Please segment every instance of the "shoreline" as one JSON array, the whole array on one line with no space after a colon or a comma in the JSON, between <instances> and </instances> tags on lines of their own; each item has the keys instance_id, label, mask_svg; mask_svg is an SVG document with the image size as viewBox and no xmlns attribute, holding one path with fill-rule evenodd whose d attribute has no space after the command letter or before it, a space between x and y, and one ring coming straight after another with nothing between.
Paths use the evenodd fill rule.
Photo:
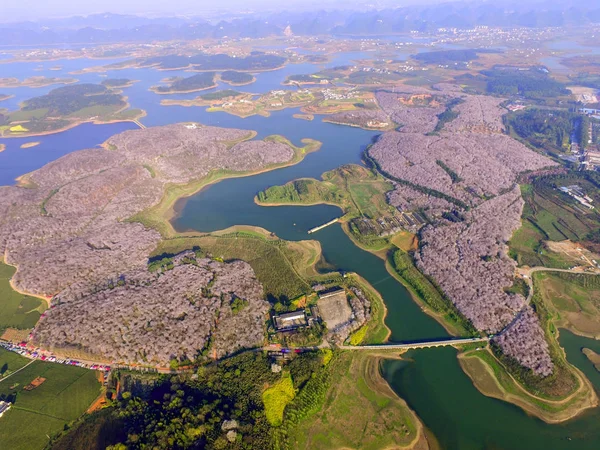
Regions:
<instances>
[{"instance_id":1,"label":"shoreline","mask_svg":"<svg viewBox=\"0 0 600 450\"><path fill-rule=\"evenodd\" d=\"M55 85L66 85L78 83L79 79L72 78L68 79L63 79L58 81L54 81L42 82L38 84L34 83L26 83L27 78L22 82L15 78L18 82L16 84L4 83L0 83L0 88L12 89L27 88L41 88L50 86ZM3 99L4 101L15 96L13 95Z\"/></svg>"},{"instance_id":2,"label":"shoreline","mask_svg":"<svg viewBox=\"0 0 600 450\"><path fill-rule=\"evenodd\" d=\"M249 85L255 83L257 79L255 76L252 76L252 80L248 81L249 82L240 83L230 82L222 79L221 74L219 74L219 81L220 81L230 86L237 87L239 87ZM236 71L241 73L243 71ZM250 73L248 72L243 72L244 73Z\"/></svg>"},{"instance_id":3,"label":"shoreline","mask_svg":"<svg viewBox=\"0 0 600 450\"><path fill-rule=\"evenodd\" d=\"M117 85L113 86L103 84L104 81L100 82L101 86L102 85L108 89L112 90L117 89L122 89L131 87L136 83L140 82L140 80L130 80L129 82L121 85Z\"/></svg>"},{"instance_id":4,"label":"shoreline","mask_svg":"<svg viewBox=\"0 0 600 450\"><path fill-rule=\"evenodd\" d=\"M21 134L4 135L0 134L0 138L4 139L25 138L50 135L59 133L70 130L78 126L88 123L95 125L105 125L124 122L131 122L139 126L137 122L140 118L146 117L147 113L145 110L141 110L143 113L132 119L116 119L105 121L96 119L92 120L79 120L59 129L48 131L34 133L24 132Z\"/></svg>"},{"instance_id":5,"label":"shoreline","mask_svg":"<svg viewBox=\"0 0 600 450\"><path fill-rule=\"evenodd\" d=\"M46 304L47 308L50 308L51 301L52 297L49 297L38 294L31 293L23 290L16 287L14 283L14 276L18 273L19 269L18 265L10 264L12 263L7 262L7 251L6 253L0 257L0 262L15 269L15 272L9 281L9 284L12 290L22 295L37 298L41 300Z\"/></svg>"},{"instance_id":6,"label":"shoreline","mask_svg":"<svg viewBox=\"0 0 600 450\"><path fill-rule=\"evenodd\" d=\"M574 374L580 383L579 387L566 398L558 400L551 400L542 398L529 393L504 367L499 361L495 359L502 367L512 383L525 397L506 391L494 374L494 370L487 363L476 356L469 356L472 352L459 353L457 357L462 370L471 380L475 388L482 394L488 397L495 398L517 406L527 413L539 419L548 424L557 424L566 422L582 414L589 409L596 408L599 404L598 397L592 384L582 372L576 367L571 365L574 370ZM476 359L489 378L493 381L496 391L482 385L482 381L477 379L473 368L469 369L465 360ZM548 407L560 406L572 401L580 401L573 410L566 409L555 411L545 411L542 406L535 405L535 401L540 402ZM591 399L589 394L579 399L586 389L591 393ZM490 353L489 349L485 349Z\"/></svg>"},{"instance_id":7,"label":"shoreline","mask_svg":"<svg viewBox=\"0 0 600 450\"><path fill-rule=\"evenodd\" d=\"M463 360L468 357L462 351L456 355L463 372L470 378L473 385L481 394L493 397L514 405L548 423L561 423L579 415L588 409L598 406L598 398L591 383L579 369L566 361L564 349L559 346L565 360L567 367L577 378L579 382L579 387L565 399L554 401L536 397L523 386L515 380L511 373L502 365L504 372L523 395L548 406L564 404L569 401L576 401L578 396L585 394L586 398L579 399L580 405L573 411L569 411L565 414L560 412L553 413L554 417L544 416L542 408L530 403L524 398L514 394L503 392L500 386L500 381L495 374L483 360L480 364L485 364L485 369L503 395L498 394L485 389L477 380L476 376L469 371ZM387 253L396 246L390 242L388 247L377 251L365 247L354 239L347 226L347 221L340 220L343 231L357 247L369 252L384 260L387 272L398 282L403 285L413 300L423 312L435 320L452 336L464 335L453 324L446 321L442 315L428 306L414 290L394 269L391 265ZM317 202L305 203L291 202L267 203L263 204L258 202L258 197L255 195L254 202L260 206L270 207L281 206L312 206L320 204L333 204L329 202ZM493 355L491 356L501 365ZM589 399L589 392L593 396Z\"/></svg>"},{"instance_id":8,"label":"shoreline","mask_svg":"<svg viewBox=\"0 0 600 450\"><path fill-rule=\"evenodd\" d=\"M140 221L143 225L148 226L143 222L147 219L153 220L155 229L165 238L183 234L174 228L172 221L178 217L183 206L179 203L196 194L206 187L227 179L252 176L278 169L295 165L302 161L306 155L318 150L323 146L321 142L306 137L301 141L306 147L297 147L282 136L275 135L264 138L269 139L282 140L294 150L294 155L290 161L281 164L277 164L257 170L245 172L216 172L210 173L198 180L185 184L167 186L160 201L145 211L157 210L156 217L152 212L148 215L143 212L131 218L132 221ZM258 133L252 130L247 136L231 145L253 139ZM196 229L195 233L203 233Z\"/></svg>"},{"instance_id":9,"label":"shoreline","mask_svg":"<svg viewBox=\"0 0 600 450\"><path fill-rule=\"evenodd\" d=\"M164 92L160 92L157 90L158 86L153 86L148 89L149 91L159 95L185 94L203 91L213 89L218 87L218 84L215 83L214 85L207 87L188 90L182 91L177 91L179 90Z\"/></svg>"},{"instance_id":10,"label":"shoreline","mask_svg":"<svg viewBox=\"0 0 600 450\"><path fill-rule=\"evenodd\" d=\"M322 119L323 122L329 123L337 125L354 127L355 128L359 128L368 131L380 131L382 132L391 131L398 127L396 126L391 126L379 128L367 127L356 124L346 123L344 123L328 119L327 115L326 114ZM337 113L333 113L331 114L335 114Z\"/></svg>"}]
</instances>

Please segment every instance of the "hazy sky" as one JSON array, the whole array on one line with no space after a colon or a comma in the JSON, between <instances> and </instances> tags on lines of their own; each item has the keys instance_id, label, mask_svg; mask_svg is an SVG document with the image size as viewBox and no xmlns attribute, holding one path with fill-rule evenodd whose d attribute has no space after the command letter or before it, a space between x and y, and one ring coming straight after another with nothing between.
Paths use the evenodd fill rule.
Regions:
<instances>
[{"instance_id":1,"label":"hazy sky","mask_svg":"<svg viewBox=\"0 0 600 450\"><path fill-rule=\"evenodd\" d=\"M444 0L216 0L174 0L170 1L160 0L0 0L0 21L34 20L46 17L61 17L73 15L84 15L107 12L126 14L175 15L201 15L209 12L234 8L243 10L268 8L270 9L323 8L336 6L340 7L354 5L370 6L374 5L381 6L432 3Z\"/></svg>"}]
</instances>

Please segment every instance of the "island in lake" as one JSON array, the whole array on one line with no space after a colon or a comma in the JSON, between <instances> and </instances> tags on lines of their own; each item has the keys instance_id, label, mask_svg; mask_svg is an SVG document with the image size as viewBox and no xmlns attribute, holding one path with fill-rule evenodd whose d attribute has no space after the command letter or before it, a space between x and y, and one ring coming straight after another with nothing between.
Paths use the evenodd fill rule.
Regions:
<instances>
[{"instance_id":1,"label":"island in lake","mask_svg":"<svg viewBox=\"0 0 600 450\"><path fill-rule=\"evenodd\" d=\"M72 84L77 82L78 80L74 78L60 78L40 76L32 76L20 81L18 78L0 78L0 88L13 88L24 87L37 88L49 86L57 84Z\"/></svg>"},{"instance_id":2,"label":"island in lake","mask_svg":"<svg viewBox=\"0 0 600 450\"><path fill-rule=\"evenodd\" d=\"M22 103L19 111L3 111L0 115L0 132L2 136L28 136L52 133L73 127L81 123L90 121L95 123L131 120L136 120L144 115L143 111L129 108L126 98L103 85L93 84L75 84L51 90L48 94L30 99Z\"/></svg>"},{"instance_id":3,"label":"island in lake","mask_svg":"<svg viewBox=\"0 0 600 450\"><path fill-rule=\"evenodd\" d=\"M217 75L213 72L205 72L187 77L174 77L165 79L161 81L168 83L166 86L154 86L150 88L151 91L160 94L164 94L187 93L200 91L215 88L217 85L215 80Z\"/></svg>"},{"instance_id":4,"label":"island in lake","mask_svg":"<svg viewBox=\"0 0 600 450\"><path fill-rule=\"evenodd\" d=\"M102 85L110 89L117 89L131 87L138 80L132 80L125 78L107 78L101 82L101 86Z\"/></svg>"},{"instance_id":5,"label":"island in lake","mask_svg":"<svg viewBox=\"0 0 600 450\"><path fill-rule=\"evenodd\" d=\"M541 19L533 8L486 14L487 21L502 17L502 26L478 27L483 6L464 7L470 25L445 28L438 18L457 23L447 8L388 8L379 22L371 12L287 13L194 23L194 19L96 16L60 20L87 26L26 32L28 40L93 36L98 44L17 48L0 61L7 74L49 73L47 65L30 61L61 60L51 80L65 80L70 70L98 83L75 83L29 95L18 78L10 108L0 110L0 162L5 184L0 190L0 393L5 410L0 421L0 441L10 449L189 448L291 450L358 448L419 450L550 449L557 447L596 450L600 441L599 375L600 353L600 77L594 25L542 28L521 26ZM586 4L556 14L562 20L595 20ZM369 33L403 29L413 32L383 37ZM96 28L93 23L121 23L121 27ZM8 33L12 43L23 33Z\"/></svg>"}]
</instances>

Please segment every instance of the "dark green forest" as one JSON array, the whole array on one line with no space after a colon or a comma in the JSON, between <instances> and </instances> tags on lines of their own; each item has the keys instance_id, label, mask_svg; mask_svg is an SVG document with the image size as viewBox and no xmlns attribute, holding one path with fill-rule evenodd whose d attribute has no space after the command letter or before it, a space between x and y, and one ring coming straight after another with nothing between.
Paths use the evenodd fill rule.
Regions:
<instances>
[{"instance_id":1,"label":"dark green forest","mask_svg":"<svg viewBox=\"0 0 600 450\"><path fill-rule=\"evenodd\" d=\"M580 118L577 114L564 110L552 110L532 108L509 114L504 117L505 125L509 131L516 133L519 137L525 140L535 147L554 153L568 151L569 147L571 133L575 124Z\"/></svg>"},{"instance_id":2,"label":"dark green forest","mask_svg":"<svg viewBox=\"0 0 600 450\"><path fill-rule=\"evenodd\" d=\"M189 77L177 79L168 86L160 86L156 88L156 91L161 93L178 92L182 92L206 89L215 85L215 72L204 72Z\"/></svg>"},{"instance_id":3,"label":"dark green forest","mask_svg":"<svg viewBox=\"0 0 600 450\"><path fill-rule=\"evenodd\" d=\"M266 418L262 396L265 387L281 379L281 374L271 372L271 359L261 353L246 352L212 365L200 368L195 376L185 375L163 375L124 373L119 376L122 388L118 400L113 401L113 405L89 416L59 437L48 447L57 450L91 450L108 448L116 449L271 449L277 440L274 436L278 431L270 426ZM285 366L292 378L295 389L302 391L306 384L325 370L320 352L311 352L298 355ZM227 438L227 426L223 426L224 422L236 420L235 437Z\"/></svg>"},{"instance_id":4,"label":"dark green forest","mask_svg":"<svg viewBox=\"0 0 600 450\"><path fill-rule=\"evenodd\" d=\"M485 76L487 92L493 94L505 96L518 95L525 97L534 99L546 97L555 97L569 94L564 85L550 77L545 69L539 68L531 68L526 70L522 70L518 68L508 67L510 68L497 68L480 72Z\"/></svg>"},{"instance_id":5,"label":"dark green forest","mask_svg":"<svg viewBox=\"0 0 600 450\"><path fill-rule=\"evenodd\" d=\"M244 84L251 83L254 79L253 75L244 72L230 71L226 71L221 74L221 80L222 80L228 83L237 84Z\"/></svg>"},{"instance_id":6,"label":"dark green forest","mask_svg":"<svg viewBox=\"0 0 600 450\"><path fill-rule=\"evenodd\" d=\"M75 84L54 89L45 95L33 98L25 102L22 111L28 111L40 109L48 109L47 116L57 115L64 116L74 113L82 109L97 106L113 106L124 107L126 104L121 95L114 94L104 86L97 84Z\"/></svg>"},{"instance_id":7,"label":"dark green forest","mask_svg":"<svg viewBox=\"0 0 600 450\"><path fill-rule=\"evenodd\" d=\"M190 57L182 55L174 55L160 56L148 58L141 61L141 65L156 65L161 68L168 69L186 68L192 66L198 70L269 70L277 68L281 66L285 63L286 59L279 56L259 53L257 54L252 54L246 57L234 57L224 54L211 55L205 54L198 54Z\"/></svg>"}]
</instances>

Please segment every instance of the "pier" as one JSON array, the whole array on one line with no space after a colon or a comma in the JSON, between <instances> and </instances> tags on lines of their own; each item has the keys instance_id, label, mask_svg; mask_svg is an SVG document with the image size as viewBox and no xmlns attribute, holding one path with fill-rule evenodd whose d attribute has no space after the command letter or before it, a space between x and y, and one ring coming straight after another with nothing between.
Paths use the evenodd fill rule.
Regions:
<instances>
[{"instance_id":1,"label":"pier","mask_svg":"<svg viewBox=\"0 0 600 450\"><path fill-rule=\"evenodd\" d=\"M313 228L308 231L308 234L311 234L316 232L339 221L339 218L336 218L326 223L319 226Z\"/></svg>"}]
</instances>

